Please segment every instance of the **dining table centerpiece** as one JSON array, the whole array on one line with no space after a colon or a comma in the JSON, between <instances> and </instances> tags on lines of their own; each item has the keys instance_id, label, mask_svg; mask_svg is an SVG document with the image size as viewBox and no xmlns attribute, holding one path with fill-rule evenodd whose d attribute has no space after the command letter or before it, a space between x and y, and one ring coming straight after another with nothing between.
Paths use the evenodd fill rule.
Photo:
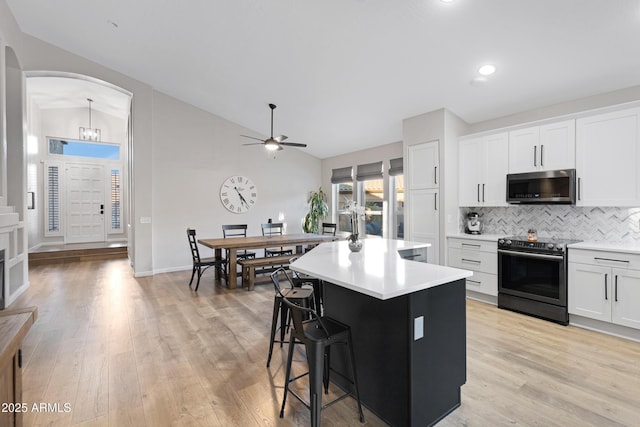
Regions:
<instances>
[{"instance_id":1,"label":"dining table centerpiece","mask_svg":"<svg viewBox=\"0 0 640 427\"><path fill-rule=\"evenodd\" d=\"M357 204L356 201L350 200L346 202L345 210L350 214L351 227L352 229L351 234L348 239L349 243L348 242L349 249L353 252L358 252L362 249L363 245L362 241L359 238L359 222L360 218L364 218L365 212L364 207Z\"/></svg>"}]
</instances>

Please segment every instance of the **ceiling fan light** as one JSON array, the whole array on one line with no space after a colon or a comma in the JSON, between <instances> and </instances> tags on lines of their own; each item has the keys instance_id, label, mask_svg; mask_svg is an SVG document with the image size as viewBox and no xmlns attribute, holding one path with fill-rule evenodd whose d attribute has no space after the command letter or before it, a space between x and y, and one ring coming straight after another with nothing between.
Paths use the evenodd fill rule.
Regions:
<instances>
[{"instance_id":1,"label":"ceiling fan light","mask_svg":"<svg viewBox=\"0 0 640 427\"><path fill-rule=\"evenodd\" d=\"M268 150L273 151L278 150L280 146L279 145L277 142L272 140L273 141L269 141L265 142L265 148Z\"/></svg>"}]
</instances>

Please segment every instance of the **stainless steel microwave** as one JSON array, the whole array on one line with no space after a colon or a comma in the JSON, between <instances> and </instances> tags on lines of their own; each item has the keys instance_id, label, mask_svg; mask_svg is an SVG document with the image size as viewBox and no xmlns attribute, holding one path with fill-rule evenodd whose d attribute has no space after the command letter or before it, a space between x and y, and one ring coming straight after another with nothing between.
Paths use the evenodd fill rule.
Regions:
<instances>
[{"instance_id":1,"label":"stainless steel microwave","mask_svg":"<svg viewBox=\"0 0 640 427\"><path fill-rule=\"evenodd\" d=\"M533 172L529 173L507 174L507 202L514 204L575 204L576 198L576 169L574 169Z\"/></svg>"}]
</instances>

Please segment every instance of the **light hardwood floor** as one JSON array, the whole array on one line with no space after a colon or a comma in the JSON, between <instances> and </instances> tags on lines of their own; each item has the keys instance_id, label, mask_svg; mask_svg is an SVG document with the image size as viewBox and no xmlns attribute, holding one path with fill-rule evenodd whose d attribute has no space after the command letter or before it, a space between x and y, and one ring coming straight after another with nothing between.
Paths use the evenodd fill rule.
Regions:
<instances>
[{"instance_id":1,"label":"light hardwood floor","mask_svg":"<svg viewBox=\"0 0 640 427\"><path fill-rule=\"evenodd\" d=\"M259 284L254 291L213 286L213 272L206 272L197 295L187 287L190 271L134 279L126 259L33 267L30 271L30 288L12 307L38 305L39 318L24 342L23 399L31 409L34 403L60 403L61 411L26 412L25 426L289 426L308 425L309 413L297 400L289 399L284 420L278 417L282 390L284 349L276 351L270 368L265 367L273 297L272 286ZM640 344L570 326L565 327L468 300L467 382L462 388L462 406L437 425L441 426L640 426ZM322 412L322 421L325 426L359 426L354 400L347 399ZM369 411L365 411L366 426L386 425ZM63 412L65 402L70 404L70 412ZM295 359L302 362L304 356L300 352Z\"/></svg>"}]
</instances>

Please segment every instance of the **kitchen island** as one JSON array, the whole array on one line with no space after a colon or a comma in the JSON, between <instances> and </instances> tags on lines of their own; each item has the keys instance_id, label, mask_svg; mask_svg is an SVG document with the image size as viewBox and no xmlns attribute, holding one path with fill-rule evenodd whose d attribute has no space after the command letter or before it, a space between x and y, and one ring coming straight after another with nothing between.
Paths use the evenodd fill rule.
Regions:
<instances>
[{"instance_id":1,"label":"kitchen island","mask_svg":"<svg viewBox=\"0 0 640 427\"><path fill-rule=\"evenodd\" d=\"M460 387L466 382L466 334L465 279L473 274L469 271L405 259L401 255L427 248L430 244L386 239L364 239L362 252L351 253L346 241L323 243L289 265L292 270L322 279L324 283L324 314L348 324L352 327L361 400L366 407L392 426L420 426L433 425L460 405ZM331 363L338 371L345 372L346 353L331 351ZM331 380L345 389L351 385L335 374Z\"/></svg>"}]
</instances>

